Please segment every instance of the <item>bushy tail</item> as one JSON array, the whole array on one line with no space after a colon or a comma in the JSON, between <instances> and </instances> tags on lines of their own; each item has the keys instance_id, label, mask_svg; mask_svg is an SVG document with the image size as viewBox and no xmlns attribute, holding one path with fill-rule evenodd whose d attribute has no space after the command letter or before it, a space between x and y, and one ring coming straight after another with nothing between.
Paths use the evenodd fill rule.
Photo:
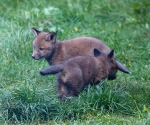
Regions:
<instances>
[{"instance_id":1,"label":"bushy tail","mask_svg":"<svg viewBox=\"0 0 150 125\"><path fill-rule=\"evenodd\" d=\"M50 66L44 69L39 72L41 75L55 74L56 74L62 71L63 69L63 65L61 64L58 65Z\"/></svg>"},{"instance_id":2,"label":"bushy tail","mask_svg":"<svg viewBox=\"0 0 150 125\"><path fill-rule=\"evenodd\" d=\"M118 70L119 70L125 73L130 74L132 73L127 69L126 70L125 66L123 66L120 62L116 60L117 64L117 66Z\"/></svg>"}]
</instances>

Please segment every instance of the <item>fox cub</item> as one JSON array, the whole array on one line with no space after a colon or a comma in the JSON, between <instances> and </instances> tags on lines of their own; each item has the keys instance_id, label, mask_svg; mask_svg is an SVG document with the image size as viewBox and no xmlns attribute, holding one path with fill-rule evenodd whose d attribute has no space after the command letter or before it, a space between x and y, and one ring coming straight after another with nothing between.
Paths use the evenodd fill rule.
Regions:
<instances>
[{"instance_id":1,"label":"fox cub","mask_svg":"<svg viewBox=\"0 0 150 125\"><path fill-rule=\"evenodd\" d=\"M102 53L109 54L111 50L101 41L95 38L87 37L78 37L73 39L67 40L65 40L61 42L59 40L58 41L54 32L47 32L39 31L34 28L31 28L34 34L35 38L33 41L33 51L32 58L37 60L43 58L45 58L48 62L50 64L54 64L52 65L58 64L73 57L80 56L94 56L93 49L94 51L94 47ZM120 62L116 61L116 68L121 71L125 73L130 73Z\"/></svg>"},{"instance_id":2,"label":"fox cub","mask_svg":"<svg viewBox=\"0 0 150 125\"><path fill-rule=\"evenodd\" d=\"M116 60L114 56L114 52L113 50L107 55L100 52L99 50L95 49L94 50L94 56L78 56L70 59L60 64L54 65L40 71L41 76L42 75L55 74L59 75L57 77L57 88L59 96L59 98L63 101L65 101L65 97L68 96L78 96L78 95L82 90L85 86L90 85L88 84L94 85L98 84L103 79L107 78L112 80L116 78L117 68L117 64Z\"/></svg>"}]
</instances>

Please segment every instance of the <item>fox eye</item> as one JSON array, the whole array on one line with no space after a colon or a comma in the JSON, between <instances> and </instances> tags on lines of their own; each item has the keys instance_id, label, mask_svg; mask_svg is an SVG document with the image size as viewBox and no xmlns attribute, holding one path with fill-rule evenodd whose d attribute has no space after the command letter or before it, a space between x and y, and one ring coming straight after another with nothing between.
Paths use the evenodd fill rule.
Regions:
<instances>
[{"instance_id":1,"label":"fox eye","mask_svg":"<svg viewBox=\"0 0 150 125\"><path fill-rule=\"evenodd\" d=\"M43 52L44 48L39 48L41 52L42 50Z\"/></svg>"}]
</instances>

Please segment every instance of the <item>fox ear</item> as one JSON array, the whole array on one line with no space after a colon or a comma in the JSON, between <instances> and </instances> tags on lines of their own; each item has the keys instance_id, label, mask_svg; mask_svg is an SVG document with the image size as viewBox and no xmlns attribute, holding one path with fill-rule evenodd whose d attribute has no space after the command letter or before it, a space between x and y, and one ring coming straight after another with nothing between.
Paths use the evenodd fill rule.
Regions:
<instances>
[{"instance_id":1,"label":"fox ear","mask_svg":"<svg viewBox=\"0 0 150 125\"><path fill-rule=\"evenodd\" d=\"M33 27L31 27L31 29L33 32L35 37L42 31L39 31Z\"/></svg>"},{"instance_id":2,"label":"fox ear","mask_svg":"<svg viewBox=\"0 0 150 125\"><path fill-rule=\"evenodd\" d=\"M108 54L108 58L112 59L114 56L114 50L110 50L112 51Z\"/></svg>"},{"instance_id":3,"label":"fox ear","mask_svg":"<svg viewBox=\"0 0 150 125\"><path fill-rule=\"evenodd\" d=\"M56 33L54 32L50 32L46 35L46 39L44 40L48 41L52 41L55 42L56 40Z\"/></svg>"},{"instance_id":4,"label":"fox ear","mask_svg":"<svg viewBox=\"0 0 150 125\"><path fill-rule=\"evenodd\" d=\"M98 49L94 49L94 56L97 57L100 55L101 55L101 53Z\"/></svg>"}]
</instances>

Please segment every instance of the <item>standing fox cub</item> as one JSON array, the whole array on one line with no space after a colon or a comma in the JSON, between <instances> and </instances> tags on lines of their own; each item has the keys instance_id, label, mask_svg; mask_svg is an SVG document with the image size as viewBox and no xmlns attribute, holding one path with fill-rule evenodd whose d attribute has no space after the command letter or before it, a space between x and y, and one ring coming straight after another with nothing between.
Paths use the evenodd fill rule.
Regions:
<instances>
[{"instance_id":1,"label":"standing fox cub","mask_svg":"<svg viewBox=\"0 0 150 125\"><path fill-rule=\"evenodd\" d=\"M60 64L60 63L73 57L80 56L94 56L93 49L94 51L94 47L102 53L108 54L110 53L110 49L101 41L97 39L89 37L78 37L73 39L67 40L65 40L61 42L60 41L56 39L56 34L53 32L49 32L49 33L36 30L35 28L31 28L34 34L35 38L33 42L33 51L32 58L33 58L37 60L43 58L45 58L48 62L50 64ZM120 62L116 61L117 65L117 69L125 73L130 73Z\"/></svg>"},{"instance_id":2,"label":"standing fox cub","mask_svg":"<svg viewBox=\"0 0 150 125\"><path fill-rule=\"evenodd\" d=\"M66 96L76 96L80 93L83 88L89 84L95 85L99 83L101 80L106 78L111 79L115 79L117 70L117 65L116 60L114 57L114 53L113 49L108 55L102 53L96 49L94 49L94 56L96 57L88 56L79 56L75 57L63 62L63 63L57 65L49 66L49 67L45 69L40 71L40 73L41 75L56 74L58 73L57 82L58 92L60 99L64 101Z\"/></svg>"}]
</instances>

